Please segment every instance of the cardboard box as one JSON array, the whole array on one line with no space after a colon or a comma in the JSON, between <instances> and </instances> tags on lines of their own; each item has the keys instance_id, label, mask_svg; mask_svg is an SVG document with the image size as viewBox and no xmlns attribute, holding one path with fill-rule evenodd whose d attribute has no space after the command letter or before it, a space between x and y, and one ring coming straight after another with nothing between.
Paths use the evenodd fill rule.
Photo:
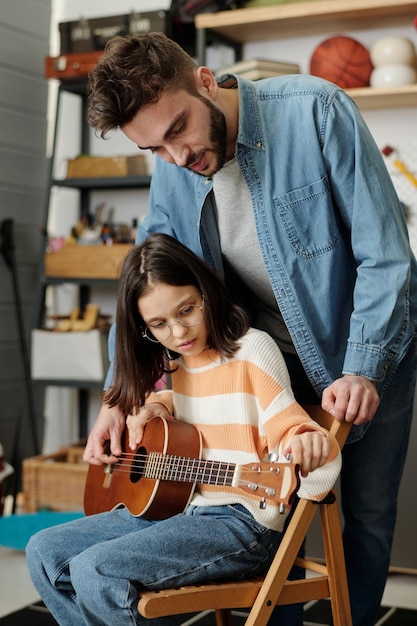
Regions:
<instances>
[{"instance_id":1,"label":"cardboard box","mask_svg":"<svg viewBox=\"0 0 417 626\"><path fill-rule=\"evenodd\" d=\"M99 384L103 382L109 365L107 343L107 334L97 329L81 332L60 332L35 329L32 333L31 366L31 372L33 380L74 381L95 381Z\"/></svg>"},{"instance_id":2,"label":"cardboard box","mask_svg":"<svg viewBox=\"0 0 417 626\"><path fill-rule=\"evenodd\" d=\"M124 258L133 246L132 244L92 245L84 245L70 244L55 252L47 252L44 257L45 265L45 275L52 278L93 279L99 279L114 280L118 278L122 263Z\"/></svg>"},{"instance_id":3,"label":"cardboard box","mask_svg":"<svg viewBox=\"0 0 417 626\"><path fill-rule=\"evenodd\" d=\"M137 176L143 176L148 174L147 164L145 155L137 155L133 156L121 156L109 157L87 156L82 156L67 161L67 178L71 179L82 178L97 178L114 177Z\"/></svg>"},{"instance_id":4,"label":"cardboard box","mask_svg":"<svg viewBox=\"0 0 417 626\"><path fill-rule=\"evenodd\" d=\"M25 512L37 512L42 510L57 511L83 511L83 504L85 483L88 469L88 463L84 462L82 456L85 445L75 445L62 448L55 453L47 455L40 455L23 460L23 487Z\"/></svg>"}]
</instances>

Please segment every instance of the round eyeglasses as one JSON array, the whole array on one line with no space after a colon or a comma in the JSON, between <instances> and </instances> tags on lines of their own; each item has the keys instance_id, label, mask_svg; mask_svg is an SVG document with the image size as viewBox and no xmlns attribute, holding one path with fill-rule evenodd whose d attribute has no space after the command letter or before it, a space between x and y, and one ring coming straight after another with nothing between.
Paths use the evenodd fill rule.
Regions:
<instances>
[{"instance_id":1,"label":"round eyeglasses","mask_svg":"<svg viewBox=\"0 0 417 626\"><path fill-rule=\"evenodd\" d=\"M200 306L194 305L185 305L179 309L175 321L184 327L189 328L199 325L203 319L203 315L204 301ZM172 331L172 324L164 321L155 321L146 326L142 335L151 342L158 343L166 341L171 337Z\"/></svg>"}]
</instances>

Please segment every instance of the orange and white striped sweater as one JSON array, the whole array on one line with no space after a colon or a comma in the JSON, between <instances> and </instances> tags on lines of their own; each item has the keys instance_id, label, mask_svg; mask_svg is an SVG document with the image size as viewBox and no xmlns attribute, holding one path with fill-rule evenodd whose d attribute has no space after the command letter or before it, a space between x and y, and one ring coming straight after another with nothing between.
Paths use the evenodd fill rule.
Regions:
<instances>
[{"instance_id":1,"label":"orange and white striped sweater","mask_svg":"<svg viewBox=\"0 0 417 626\"><path fill-rule=\"evenodd\" d=\"M204 459L240 464L266 461L269 453L276 452L281 463L285 461L282 453L293 435L307 430L322 430L295 401L291 388L289 377L283 356L272 338L262 331L250 329L239 342L239 349L232 358L222 358L214 350L207 350L195 357L180 357L173 363L177 368L172 374L172 390L164 390L150 394L146 402L162 402L176 419L192 424L202 433ZM274 530L282 531L288 511L283 514L279 513L277 504L268 499L266 509L259 508L259 496L253 496L236 488L213 485L199 485L193 496L192 504L200 506L210 506L240 503L248 509L259 523ZM331 449L327 463L301 479L298 495L303 498L322 499L333 486L341 469L341 454L336 440L324 430L331 442Z\"/></svg>"}]
</instances>

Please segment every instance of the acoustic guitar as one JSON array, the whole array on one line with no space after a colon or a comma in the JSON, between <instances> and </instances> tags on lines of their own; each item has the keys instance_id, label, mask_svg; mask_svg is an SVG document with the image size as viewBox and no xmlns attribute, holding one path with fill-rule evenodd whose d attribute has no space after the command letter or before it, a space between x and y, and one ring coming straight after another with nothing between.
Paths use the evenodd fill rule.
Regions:
<instances>
[{"instance_id":1,"label":"acoustic guitar","mask_svg":"<svg viewBox=\"0 0 417 626\"><path fill-rule=\"evenodd\" d=\"M299 486L299 467L292 463L258 462L241 465L226 462L201 459L202 443L201 434L194 426L172 419L154 417L146 425L142 441L135 451L129 448L127 428L123 435L122 442L123 454L115 464L89 466L84 495L84 508L86 515L107 511L121 505L126 506L132 515L154 520L164 519L184 511L193 494L196 484L209 484L235 488L239 491L259 496L260 507L265 508L269 500L280 503L281 508L290 508Z\"/></svg>"}]
</instances>

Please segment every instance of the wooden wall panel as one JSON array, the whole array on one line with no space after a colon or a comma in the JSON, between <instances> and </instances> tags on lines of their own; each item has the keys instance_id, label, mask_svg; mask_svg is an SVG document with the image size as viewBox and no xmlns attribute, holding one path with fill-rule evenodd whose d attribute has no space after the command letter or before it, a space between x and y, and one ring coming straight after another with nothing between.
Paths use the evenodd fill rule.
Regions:
<instances>
[{"instance_id":1,"label":"wooden wall panel","mask_svg":"<svg viewBox=\"0 0 417 626\"><path fill-rule=\"evenodd\" d=\"M0 134L0 223L9 218L13 220L14 250L24 327L25 344L29 349L31 329L35 320L34 307L39 285L39 264L42 257L43 238L41 232L44 211L47 170L46 148L47 124L48 84L44 77L44 59L49 53L51 0L13 0L13 2L3 2L0 14L0 115L2 130ZM34 454L32 442L24 364L16 310L17 303L13 285L13 276L4 259L0 257L0 407L0 441L4 447L6 459L11 463L17 435L17 425L21 425L19 448L21 458ZM35 407L39 432L43 429L43 388L34 388Z\"/></svg>"}]
</instances>

